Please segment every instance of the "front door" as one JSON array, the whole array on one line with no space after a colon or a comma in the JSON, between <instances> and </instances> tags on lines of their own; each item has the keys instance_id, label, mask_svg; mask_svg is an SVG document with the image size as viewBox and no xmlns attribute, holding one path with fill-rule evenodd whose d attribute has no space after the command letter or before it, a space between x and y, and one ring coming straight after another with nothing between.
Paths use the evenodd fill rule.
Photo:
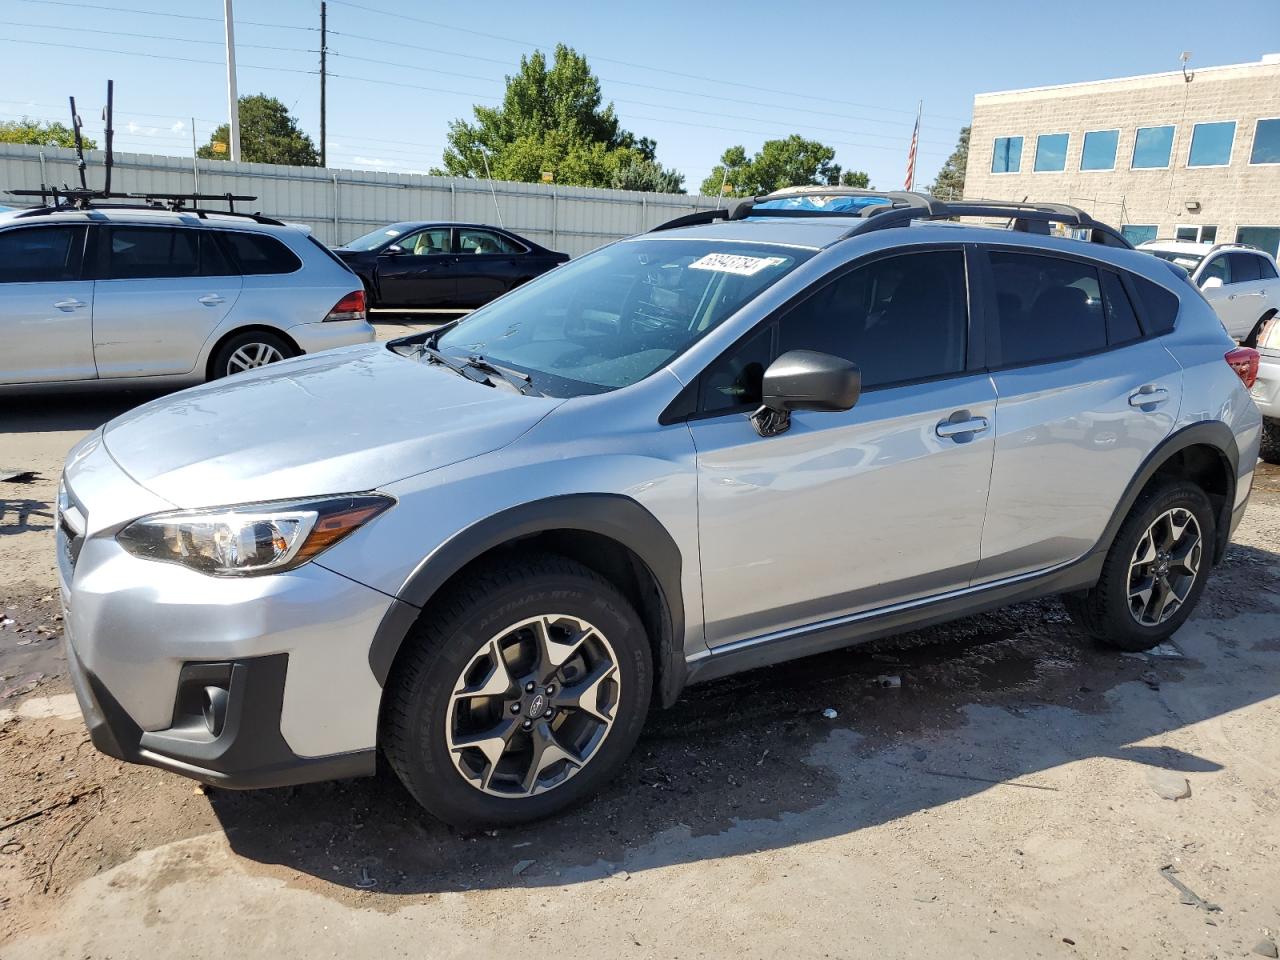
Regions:
<instances>
[{"instance_id":1,"label":"front door","mask_svg":"<svg viewBox=\"0 0 1280 960\"><path fill-rule=\"evenodd\" d=\"M990 498L977 581L984 582L1041 570L1078 559L1095 546L1139 466L1171 430L1179 412L1182 369L1157 339L1144 339L1126 286L1117 273L1087 261L1019 252L992 251L990 261L998 315L988 350L999 400ZM1132 276L1129 289L1149 282Z\"/></svg>"},{"instance_id":2,"label":"front door","mask_svg":"<svg viewBox=\"0 0 1280 960\"><path fill-rule=\"evenodd\" d=\"M519 261L526 253L512 241L495 231L471 228L459 228L457 232L457 255L455 269L458 286L458 307L476 308L496 298L515 286L520 276Z\"/></svg>"},{"instance_id":3,"label":"front door","mask_svg":"<svg viewBox=\"0 0 1280 960\"><path fill-rule=\"evenodd\" d=\"M80 279L86 231L85 226L60 224L24 225L0 232L0 383L25 383L92 379L97 375L93 357L92 320L94 281Z\"/></svg>"},{"instance_id":4,"label":"front door","mask_svg":"<svg viewBox=\"0 0 1280 960\"><path fill-rule=\"evenodd\" d=\"M95 356L100 378L176 375L192 372L205 343L230 312L241 292L242 278L228 262L212 230L143 225L112 225L99 228L99 278L95 289L94 338Z\"/></svg>"},{"instance_id":5,"label":"front door","mask_svg":"<svg viewBox=\"0 0 1280 960\"><path fill-rule=\"evenodd\" d=\"M698 462L700 552L707 642L712 647L968 586L978 560L992 458L996 397L990 378L969 363L965 255L958 247L891 256L859 264L738 344L708 368L700 380L699 414L690 421ZM864 393L854 409L841 413L796 412L787 433L758 437L747 416L758 400L761 374L772 358L793 349L819 350L855 361L863 373Z\"/></svg>"},{"instance_id":6,"label":"front door","mask_svg":"<svg viewBox=\"0 0 1280 960\"><path fill-rule=\"evenodd\" d=\"M378 306L422 310L449 308L457 305L457 284L454 274L451 229L446 227L427 229L402 237L380 253L377 262Z\"/></svg>"}]
</instances>

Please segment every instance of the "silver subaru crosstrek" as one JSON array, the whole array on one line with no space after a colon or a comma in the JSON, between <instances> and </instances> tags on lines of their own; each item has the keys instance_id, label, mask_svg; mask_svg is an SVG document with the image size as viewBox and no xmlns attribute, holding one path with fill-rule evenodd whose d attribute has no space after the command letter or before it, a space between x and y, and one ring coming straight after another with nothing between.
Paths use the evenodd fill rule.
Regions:
<instances>
[{"instance_id":1,"label":"silver subaru crosstrek","mask_svg":"<svg viewBox=\"0 0 1280 960\"><path fill-rule=\"evenodd\" d=\"M1237 346L1187 279L1071 207L943 203L918 195L835 191L850 209L782 195L695 215L572 261L437 333L296 359L146 404L92 434L70 453L59 498L57 541L69 663L92 740L103 752L228 787L270 786L373 773L378 750L424 807L455 825L511 823L550 814L597 789L628 757L652 704L671 705L689 684L1034 597L1059 593L1083 630L1123 650L1145 649L1167 638L1191 613L1247 504L1261 421L1247 390L1257 353ZM1014 218L1013 231L933 222L968 215ZM1048 235L1052 220L1095 242Z\"/></svg>"},{"instance_id":2,"label":"silver subaru crosstrek","mask_svg":"<svg viewBox=\"0 0 1280 960\"><path fill-rule=\"evenodd\" d=\"M306 353L373 341L362 283L338 258L301 228L257 215L151 209L105 204L84 209L57 206L0 213L0 389L57 386L185 385L214 379Z\"/></svg>"}]
</instances>

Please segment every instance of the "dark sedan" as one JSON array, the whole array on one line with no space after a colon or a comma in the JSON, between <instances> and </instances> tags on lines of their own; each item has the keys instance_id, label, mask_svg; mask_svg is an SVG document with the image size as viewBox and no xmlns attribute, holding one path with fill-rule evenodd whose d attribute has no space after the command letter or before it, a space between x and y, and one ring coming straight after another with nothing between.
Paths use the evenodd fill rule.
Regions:
<instances>
[{"instance_id":1,"label":"dark sedan","mask_svg":"<svg viewBox=\"0 0 1280 960\"><path fill-rule=\"evenodd\" d=\"M373 231L333 251L364 281L372 312L397 313L453 312L477 307L570 259L567 254L555 252L505 230L493 226L461 223L401 222Z\"/></svg>"}]
</instances>

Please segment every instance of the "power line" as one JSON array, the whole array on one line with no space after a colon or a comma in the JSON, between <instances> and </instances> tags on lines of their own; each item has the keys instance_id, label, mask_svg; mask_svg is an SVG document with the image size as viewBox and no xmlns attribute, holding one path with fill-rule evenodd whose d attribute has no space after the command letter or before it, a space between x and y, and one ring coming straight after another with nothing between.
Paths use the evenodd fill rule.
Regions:
<instances>
[{"instance_id":1,"label":"power line","mask_svg":"<svg viewBox=\"0 0 1280 960\"><path fill-rule=\"evenodd\" d=\"M12 27L59 31L65 30L103 35L174 42L193 43L223 47L225 42L221 40L209 40L98 29L57 24L37 24L8 22L3 25ZM319 51L303 48L287 47L271 44L254 44L237 42L237 47L315 54Z\"/></svg>"},{"instance_id":2,"label":"power line","mask_svg":"<svg viewBox=\"0 0 1280 960\"><path fill-rule=\"evenodd\" d=\"M100 10L115 13L128 13L209 22L222 23L222 18L131 8L82 3L73 3L66 0L19 0L19 2L50 5L80 9ZM301 30L317 32L317 28L286 24L251 21L236 20L237 24L280 29Z\"/></svg>"},{"instance_id":3,"label":"power line","mask_svg":"<svg viewBox=\"0 0 1280 960\"><path fill-rule=\"evenodd\" d=\"M18 40L0 36L0 42L5 42L23 45L35 45L118 55L207 65L224 66L223 60L206 60L145 52L120 50L98 47L24 39ZM314 75L317 71L251 64L239 64L244 68L289 73ZM54 2L54 0L41 0L41 2Z\"/></svg>"}]
</instances>

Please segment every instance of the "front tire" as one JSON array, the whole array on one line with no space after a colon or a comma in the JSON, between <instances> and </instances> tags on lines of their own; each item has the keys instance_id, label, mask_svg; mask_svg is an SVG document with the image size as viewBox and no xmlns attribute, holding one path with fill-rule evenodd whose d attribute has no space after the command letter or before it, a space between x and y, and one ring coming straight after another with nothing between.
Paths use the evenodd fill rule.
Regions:
<instances>
[{"instance_id":1,"label":"front tire","mask_svg":"<svg viewBox=\"0 0 1280 960\"><path fill-rule=\"evenodd\" d=\"M382 743L390 766L421 805L441 820L461 828L518 824L557 813L590 795L617 773L639 737L650 703L653 669L649 643L638 616L614 585L579 563L557 555L534 555L507 565L485 567L435 600L410 635L388 683L382 726Z\"/></svg>"},{"instance_id":2,"label":"front tire","mask_svg":"<svg viewBox=\"0 0 1280 960\"><path fill-rule=\"evenodd\" d=\"M1212 507L1202 488L1187 481L1173 481L1146 492L1139 498L1121 527L1107 555L1098 584L1082 593L1062 597L1065 606L1078 628L1102 642L1129 652L1152 649L1172 635L1189 617L1203 591L1211 564L1216 529Z\"/></svg>"}]
</instances>

